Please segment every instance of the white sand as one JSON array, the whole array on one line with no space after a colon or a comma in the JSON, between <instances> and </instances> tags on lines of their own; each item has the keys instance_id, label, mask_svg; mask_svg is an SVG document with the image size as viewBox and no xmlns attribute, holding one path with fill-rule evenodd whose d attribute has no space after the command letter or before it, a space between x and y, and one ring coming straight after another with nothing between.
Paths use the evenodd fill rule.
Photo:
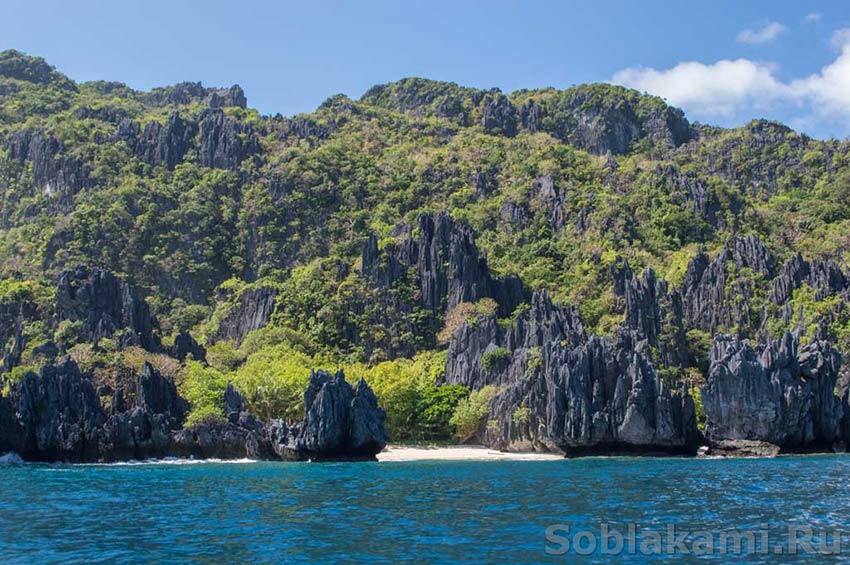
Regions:
<instances>
[{"instance_id":1,"label":"white sand","mask_svg":"<svg viewBox=\"0 0 850 565\"><path fill-rule=\"evenodd\" d=\"M475 460L479 461L502 460L520 460L531 461L562 460L563 456L555 454L541 453L509 453L497 451L481 446L442 446L438 447L420 446L388 445L377 457L380 462L391 462L433 460Z\"/></svg>"}]
</instances>

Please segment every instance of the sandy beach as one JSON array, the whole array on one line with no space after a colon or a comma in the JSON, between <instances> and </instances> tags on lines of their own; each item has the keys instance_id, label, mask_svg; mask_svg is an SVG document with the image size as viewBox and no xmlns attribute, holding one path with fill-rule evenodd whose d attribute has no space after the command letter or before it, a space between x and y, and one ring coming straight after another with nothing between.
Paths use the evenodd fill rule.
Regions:
<instances>
[{"instance_id":1,"label":"sandy beach","mask_svg":"<svg viewBox=\"0 0 850 565\"><path fill-rule=\"evenodd\" d=\"M390 462L432 460L475 460L479 461L516 460L536 461L555 460L560 460L564 457L556 454L538 453L509 453L493 450L483 446L422 446L388 445L377 457L380 462Z\"/></svg>"}]
</instances>

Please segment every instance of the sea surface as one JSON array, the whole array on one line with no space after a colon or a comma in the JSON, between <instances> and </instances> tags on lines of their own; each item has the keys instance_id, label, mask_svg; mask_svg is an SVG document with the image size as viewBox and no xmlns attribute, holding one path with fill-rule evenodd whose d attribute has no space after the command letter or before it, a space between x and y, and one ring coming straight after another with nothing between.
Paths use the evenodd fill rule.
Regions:
<instances>
[{"instance_id":1,"label":"sea surface","mask_svg":"<svg viewBox=\"0 0 850 565\"><path fill-rule=\"evenodd\" d=\"M694 542L701 531L757 534L756 546L747 551L745 538L737 562L834 562L850 560L850 456L809 456L766 459L593 458L557 461L439 461L319 464L311 463L198 463L180 462L110 465L0 465L0 563L92 562L275 562L494 562L601 562L732 561L716 547L675 546L675 540L662 539L660 549L655 542L671 526ZM827 545L836 531L844 534L844 546ZM810 547L798 547L808 527L812 528ZM629 524L634 528L634 547L629 547ZM623 549L619 552L615 531L623 535ZM810 550L834 552L830 555L812 554ZM602 547L603 528L607 528L606 546Z\"/></svg>"}]
</instances>

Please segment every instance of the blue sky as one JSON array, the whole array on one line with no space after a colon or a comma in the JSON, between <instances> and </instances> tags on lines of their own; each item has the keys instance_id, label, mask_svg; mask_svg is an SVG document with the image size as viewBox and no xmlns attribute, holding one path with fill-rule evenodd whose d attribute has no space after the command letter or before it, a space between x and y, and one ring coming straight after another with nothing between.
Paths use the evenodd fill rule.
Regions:
<instances>
[{"instance_id":1,"label":"blue sky","mask_svg":"<svg viewBox=\"0 0 850 565\"><path fill-rule=\"evenodd\" d=\"M732 127L755 117L777 118L815 137L850 137L850 2L839 0L819 2L714 0L702 3L668 0L569 2L470 0L323 2L227 1L191 2L150 0L144 2L4 0L0 25L0 48L14 48L44 57L75 80L111 79L143 90L184 80L202 81L206 85L242 84L250 104L265 113L292 114L314 110L326 97L339 92L358 98L369 86L415 75L478 87L498 87L507 92L520 88L559 87L594 81L616 82L661 95L686 110L690 119Z\"/></svg>"}]
</instances>

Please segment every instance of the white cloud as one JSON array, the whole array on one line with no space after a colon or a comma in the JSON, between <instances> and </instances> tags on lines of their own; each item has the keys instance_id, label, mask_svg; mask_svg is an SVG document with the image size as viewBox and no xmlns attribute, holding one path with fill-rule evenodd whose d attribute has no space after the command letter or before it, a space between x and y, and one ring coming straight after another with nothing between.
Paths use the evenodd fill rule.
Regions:
<instances>
[{"instance_id":1,"label":"white cloud","mask_svg":"<svg viewBox=\"0 0 850 565\"><path fill-rule=\"evenodd\" d=\"M796 98L810 101L816 113L824 116L835 115L850 118L850 29L846 28L838 30L833 34L832 45L841 50L837 58L818 73L791 82L790 86L792 93Z\"/></svg>"},{"instance_id":2,"label":"white cloud","mask_svg":"<svg viewBox=\"0 0 850 565\"><path fill-rule=\"evenodd\" d=\"M765 106L784 95L786 88L774 76L770 66L745 59L722 60L712 64L696 62L684 62L666 70L658 70L651 68L633 68L622 70L614 75L612 82L664 97L671 103L699 114L729 116L737 112L742 106L753 107Z\"/></svg>"},{"instance_id":3,"label":"white cloud","mask_svg":"<svg viewBox=\"0 0 850 565\"><path fill-rule=\"evenodd\" d=\"M850 28L836 30L831 42L839 51L834 60L816 73L786 81L779 79L773 65L748 59L722 60L709 64L698 62L683 62L667 69L641 68L629 68L619 71L612 77L611 82L667 98L668 103L681 107L699 119L723 118L761 113L767 110L781 107L795 114L790 119L796 123L808 123L812 128L820 124L830 124L833 131L837 124L850 123Z\"/></svg>"},{"instance_id":4,"label":"white cloud","mask_svg":"<svg viewBox=\"0 0 850 565\"><path fill-rule=\"evenodd\" d=\"M844 47L850 43L850 28L841 28L834 31L831 37L830 42L831 46L838 51L842 51Z\"/></svg>"},{"instance_id":5,"label":"white cloud","mask_svg":"<svg viewBox=\"0 0 850 565\"><path fill-rule=\"evenodd\" d=\"M815 23L820 21L822 17L822 14L818 12L813 12L808 14L804 17L803 22L805 24Z\"/></svg>"},{"instance_id":6,"label":"white cloud","mask_svg":"<svg viewBox=\"0 0 850 565\"><path fill-rule=\"evenodd\" d=\"M739 43L754 44L759 44L768 42L773 40L788 29L785 26L777 22L769 22L761 28L756 30L748 29L741 31L738 35L736 39Z\"/></svg>"}]
</instances>

